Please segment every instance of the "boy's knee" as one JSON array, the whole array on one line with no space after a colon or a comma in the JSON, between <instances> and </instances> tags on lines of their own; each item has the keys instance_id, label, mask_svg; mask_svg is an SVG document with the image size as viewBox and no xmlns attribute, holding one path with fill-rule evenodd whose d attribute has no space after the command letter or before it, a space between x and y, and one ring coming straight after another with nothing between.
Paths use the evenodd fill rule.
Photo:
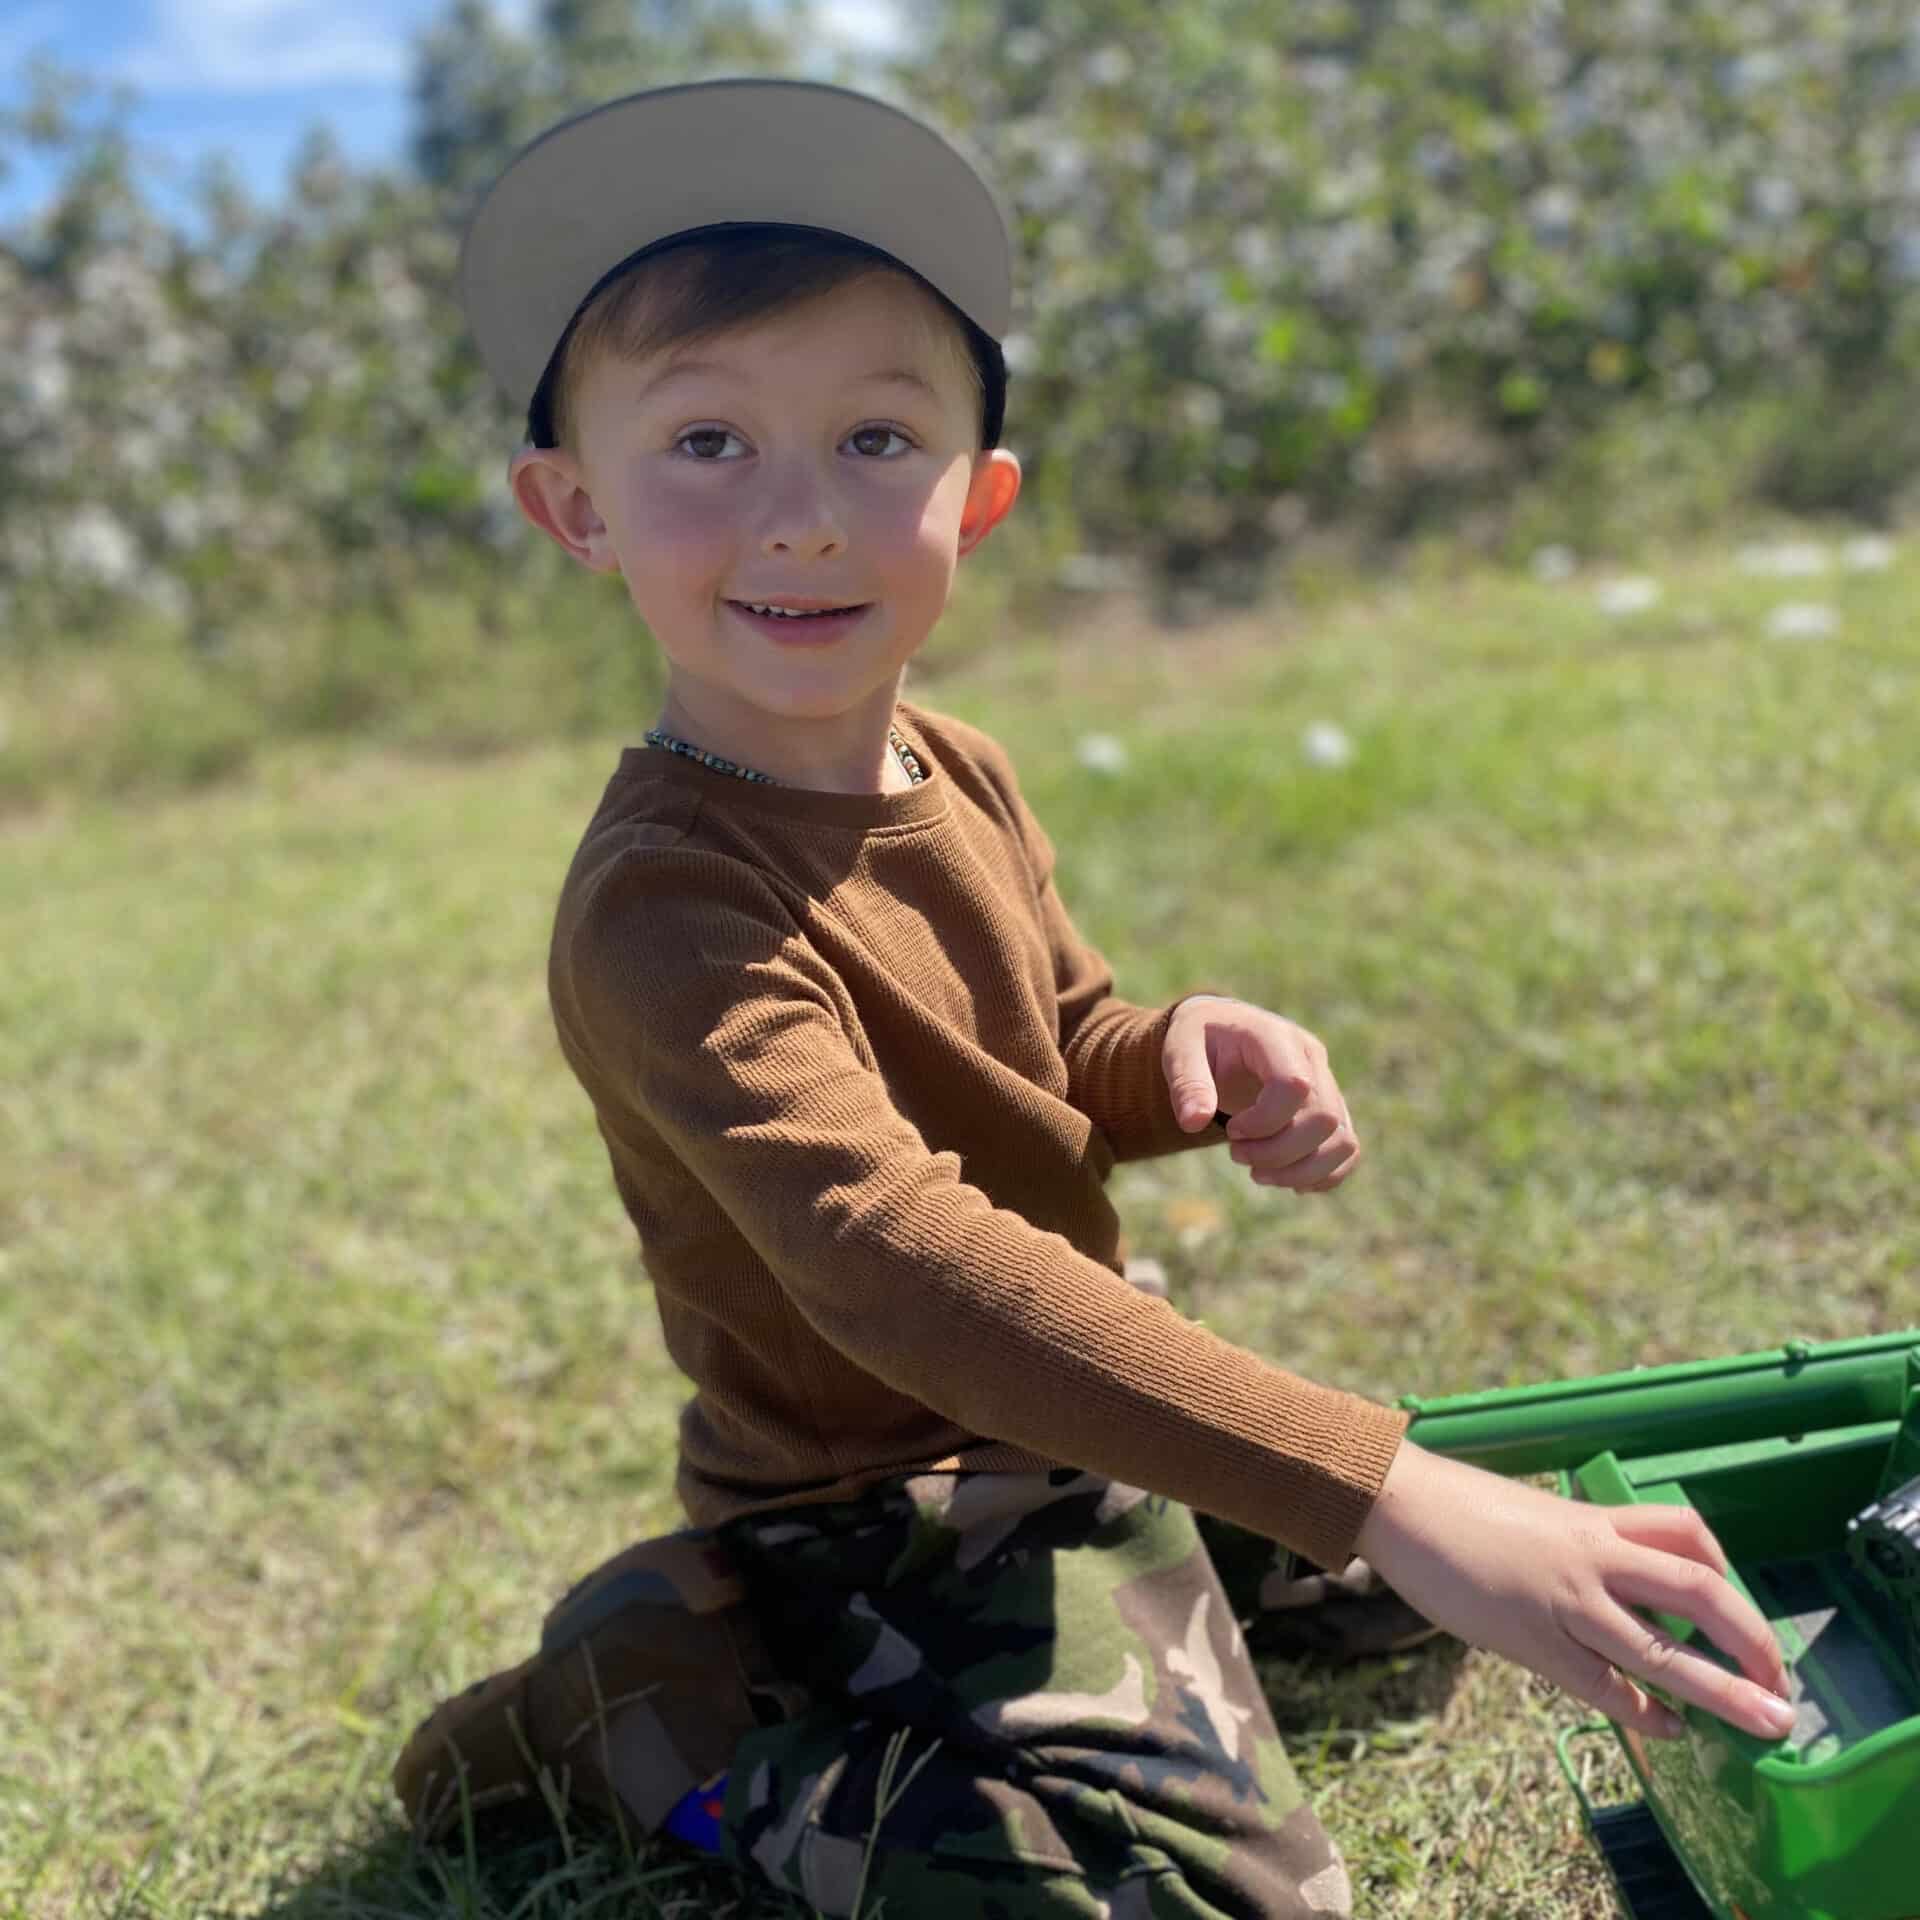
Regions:
<instances>
[{"instance_id":1,"label":"boy's knee","mask_svg":"<svg viewBox=\"0 0 1920 1920\"><path fill-rule=\"evenodd\" d=\"M592 1809L651 1832L687 1794L727 1766L740 1739L760 1726L799 1709L804 1693L773 1668L731 1560L709 1535L688 1531L638 1543L583 1578L548 1615L537 1655L441 1704L417 1729L395 1766L394 1787L420 1837L443 1838L466 1813L538 1801L561 1788Z\"/></svg>"}]
</instances>

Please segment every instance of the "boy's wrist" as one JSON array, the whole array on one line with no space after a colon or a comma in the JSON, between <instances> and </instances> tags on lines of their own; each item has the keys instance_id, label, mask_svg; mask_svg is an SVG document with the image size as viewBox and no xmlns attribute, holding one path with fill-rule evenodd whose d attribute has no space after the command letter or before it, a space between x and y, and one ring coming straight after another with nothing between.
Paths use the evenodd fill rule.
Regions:
<instances>
[{"instance_id":1,"label":"boy's wrist","mask_svg":"<svg viewBox=\"0 0 1920 1920\"><path fill-rule=\"evenodd\" d=\"M1402 1539L1419 1509L1421 1483L1432 1456L1403 1436L1354 1540L1354 1553L1379 1569L1383 1557L1391 1560L1395 1543Z\"/></svg>"}]
</instances>

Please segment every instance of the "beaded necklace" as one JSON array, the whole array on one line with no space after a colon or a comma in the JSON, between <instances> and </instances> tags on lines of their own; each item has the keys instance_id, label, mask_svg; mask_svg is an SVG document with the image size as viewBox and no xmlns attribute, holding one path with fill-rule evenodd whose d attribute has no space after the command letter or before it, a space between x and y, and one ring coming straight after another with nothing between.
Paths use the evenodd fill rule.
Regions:
<instances>
[{"instance_id":1,"label":"beaded necklace","mask_svg":"<svg viewBox=\"0 0 1920 1920\"><path fill-rule=\"evenodd\" d=\"M689 758L710 769L756 783L775 785L785 784L763 773L707 751L659 729L649 729L643 737L647 744ZM888 735L890 746L912 785L919 785L927 777L922 764L895 726L890 725Z\"/></svg>"}]
</instances>

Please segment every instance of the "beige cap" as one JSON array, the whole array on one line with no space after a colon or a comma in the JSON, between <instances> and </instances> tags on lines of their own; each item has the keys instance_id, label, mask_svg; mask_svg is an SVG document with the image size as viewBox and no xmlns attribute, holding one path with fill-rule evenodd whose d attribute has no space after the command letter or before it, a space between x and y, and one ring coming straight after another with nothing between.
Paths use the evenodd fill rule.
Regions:
<instances>
[{"instance_id":1,"label":"beige cap","mask_svg":"<svg viewBox=\"0 0 1920 1920\"><path fill-rule=\"evenodd\" d=\"M711 226L766 222L828 230L880 248L920 275L996 341L1004 340L1011 318L1013 224L988 178L951 138L905 110L860 92L819 82L737 77L665 87L615 99L561 122L522 148L480 199L468 223L459 260L458 293L486 366L516 406L526 408L570 320L602 279L636 253L676 235Z\"/></svg>"}]
</instances>

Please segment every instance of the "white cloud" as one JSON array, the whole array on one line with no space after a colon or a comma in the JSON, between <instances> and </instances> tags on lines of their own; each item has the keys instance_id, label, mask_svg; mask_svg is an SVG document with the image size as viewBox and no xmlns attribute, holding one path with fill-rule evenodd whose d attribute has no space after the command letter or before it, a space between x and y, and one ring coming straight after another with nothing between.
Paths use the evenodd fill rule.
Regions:
<instances>
[{"instance_id":1,"label":"white cloud","mask_svg":"<svg viewBox=\"0 0 1920 1920\"><path fill-rule=\"evenodd\" d=\"M116 64L115 75L150 93L196 90L248 93L298 90L318 84L357 83L388 86L403 82L410 68L410 50L405 29L374 6L341 5L338 0L157 0L155 30Z\"/></svg>"},{"instance_id":2,"label":"white cloud","mask_svg":"<svg viewBox=\"0 0 1920 1920\"><path fill-rule=\"evenodd\" d=\"M905 41L905 24L897 0L819 0L818 17L826 34L851 50L872 54L897 52Z\"/></svg>"}]
</instances>

